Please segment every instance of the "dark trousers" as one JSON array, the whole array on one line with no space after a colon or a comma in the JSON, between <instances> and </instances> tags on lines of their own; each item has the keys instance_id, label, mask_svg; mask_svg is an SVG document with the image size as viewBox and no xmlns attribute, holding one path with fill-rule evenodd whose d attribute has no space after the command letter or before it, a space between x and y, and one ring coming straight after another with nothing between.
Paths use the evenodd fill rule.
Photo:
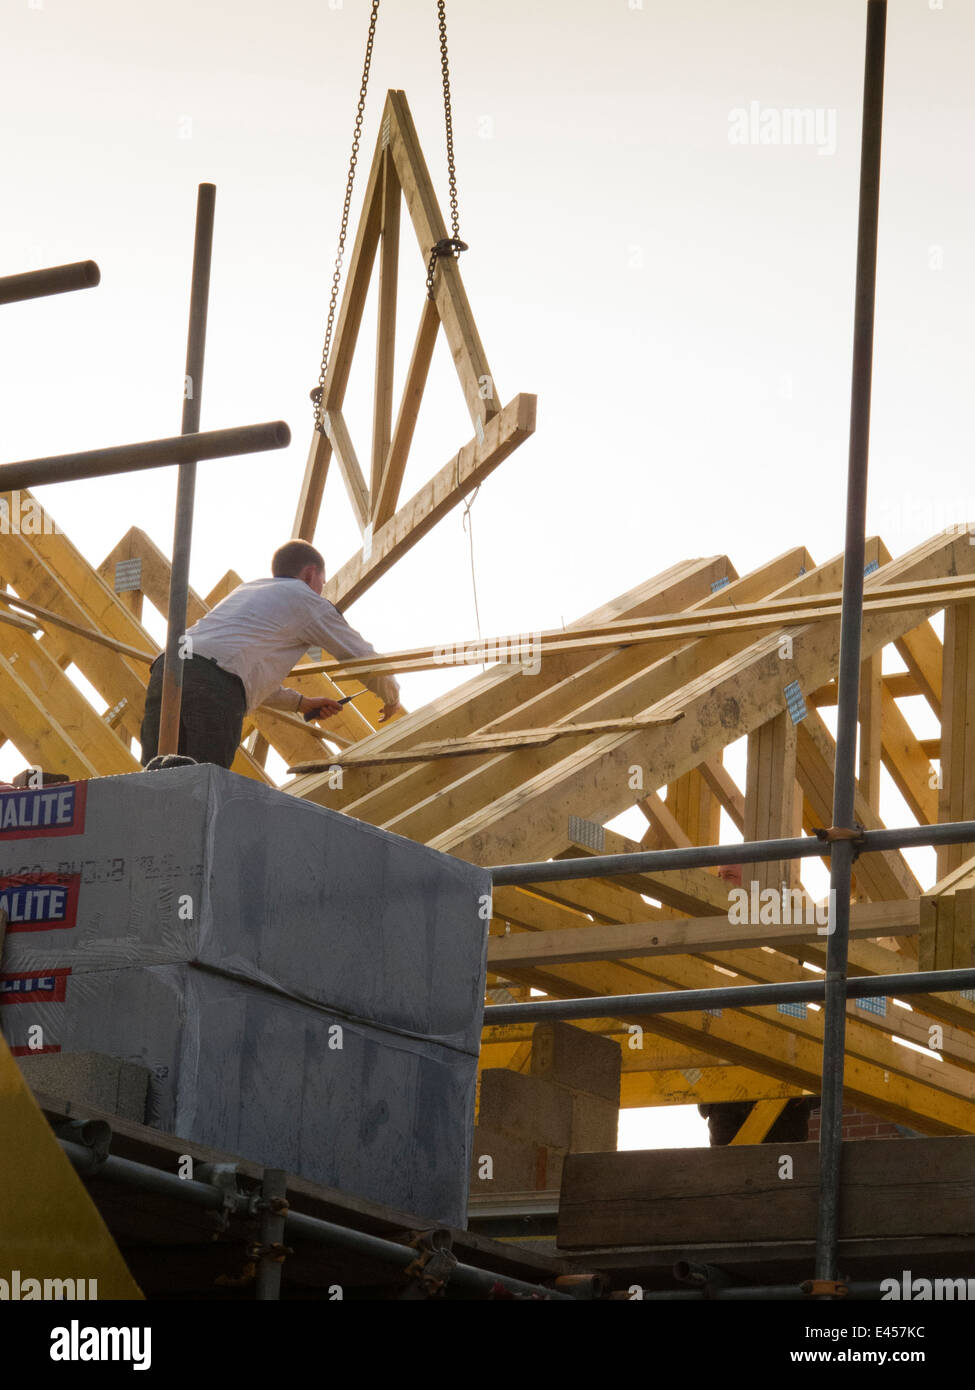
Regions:
<instances>
[{"instance_id":1,"label":"dark trousers","mask_svg":"<svg viewBox=\"0 0 975 1390\"><path fill-rule=\"evenodd\" d=\"M195 656L183 660L183 678L178 753L201 763L210 762L229 769L239 746L246 707L245 689L239 678L224 670L207 657ZM162 698L163 660L161 655L152 664L141 731L141 762L144 767L157 752Z\"/></svg>"}]
</instances>

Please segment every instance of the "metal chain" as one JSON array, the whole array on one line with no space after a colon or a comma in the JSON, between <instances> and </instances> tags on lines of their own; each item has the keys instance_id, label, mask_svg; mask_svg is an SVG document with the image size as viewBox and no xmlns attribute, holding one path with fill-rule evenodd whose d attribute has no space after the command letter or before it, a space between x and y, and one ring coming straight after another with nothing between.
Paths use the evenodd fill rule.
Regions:
<instances>
[{"instance_id":1,"label":"metal chain","mask_svg":"<svg viewBox=\"0 0 975 1390\"><path fill-rule=\"evenodd\" d=\"M444 100L447 156L450 196L452 238L459 239L459 217L453 142L452 120L445 7L445 0L438 0L438 15Z\"/></svg>"},{"instance_id":2,"label":"metal chain","mask_svg":"<svg viewBox=\"0 0 975 1390\"><path fill-rule=\"evenodd\" d=\"M459 237L459 216L453 138L445 5L445 0L438 0L438 17L443 87L452 235L440 241L432 248L428 265L426 285L429 299L434 297L433 286L436 263L441 256L452 255L456 260L461 252L469 248Z\"/></svg>"},{"instance_id":3,"label":"metal chain","mask_svg":"<svg viewBox=\"0 0 975 1390\"><path fill-rule=\"evenodd\" d=\"M337 253L331 289L327 324L317 388L310 393L314 408L315 427L320 432L325 432L322 404L342 266L366 97L377 20L380 0L372 0L371 12L353 138Z\"/></svg>"}]
</instances>

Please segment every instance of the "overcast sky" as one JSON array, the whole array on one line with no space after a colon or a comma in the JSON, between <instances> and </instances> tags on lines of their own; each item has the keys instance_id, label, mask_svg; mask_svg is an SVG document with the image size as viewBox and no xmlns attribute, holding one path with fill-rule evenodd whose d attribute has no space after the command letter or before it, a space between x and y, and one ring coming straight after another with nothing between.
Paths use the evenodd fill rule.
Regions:
<instances>
[{"instance_id":1,"label":"overcast sky","mask_svg":"<svg viewBox=\"0 0 975 1390\"><path fill-rule=\"evenodd\" d=\"M522 391L538 392L538 432L484 485L471 510L481 629L504 634L560 625L685 557L726 554L740 575L798 543L821 562L842 549L865 8L858 0L558 0L448 5L464 279L502 402ZM247 579L267 572L270 553L290 533L312 427L308 390L316 383L369 8L368 0L171 0L155 7L112 0L3 0L0 54L4 195L2 273L94 257L103 272L98 289L5 308L0 350L2 456L10 460L178 433L196 188L205 179L218 187L202 428L287 419L294 437L287 452L200 465L191 580L203 594L232 566ZM869 519L894 555L971 514L971 326L975 268L969 172L975 146L975 7L960 0L890 0ZM391 648L474 635L469 543L456 510L348 614L377 646ZM381 10L360 158L361 194L387 87L404 88L442 201L447 183L434 0L387 0ZM38 493L76 545L96 565L133 523L170 551L175 476L166 471L59 486ZM471 436L450 358L440 346L403 495L409 495ZM330 478L317 539L334 571L358 543L338 472ZM422 305L424 266L404 225L398 381ZM361 459L369 455L371 366L354 373L347 412ZM442 673L404 678L404 703L415 708L452 681ZM809 110L798 144L782 112ZM888 820L906 814L887 783ZM361 346L375 338L369 306Z\"/></svg>"}]
</instances>

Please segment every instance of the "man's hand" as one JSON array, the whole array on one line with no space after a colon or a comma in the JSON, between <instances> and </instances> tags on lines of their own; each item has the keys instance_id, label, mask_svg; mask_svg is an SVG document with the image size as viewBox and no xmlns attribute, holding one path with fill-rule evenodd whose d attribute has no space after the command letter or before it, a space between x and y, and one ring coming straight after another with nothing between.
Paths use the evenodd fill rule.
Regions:
<instances>
[{"instance_id":1,"label":"man's hand","mask_svg":"<svg viewBox=\"0 0 975 1390\"><path fill-rule=\"evenodd\" d=\"M385 722L401 711L402 707L398 700L393 703L384 705L380 715L380 723Z\"/></svg>"},{"instance_id":2,"label":"man's hand","mask_svg":"<svg viewBox=\"0 0 975 1390\"><path fill-rule=\"evenodd\" d=\"M304 715L311 714L316 718L329 718L342 712L342 705L335 700L328 697L314 697L302 696L299 712Z\"/></svg>"}]
</instances>

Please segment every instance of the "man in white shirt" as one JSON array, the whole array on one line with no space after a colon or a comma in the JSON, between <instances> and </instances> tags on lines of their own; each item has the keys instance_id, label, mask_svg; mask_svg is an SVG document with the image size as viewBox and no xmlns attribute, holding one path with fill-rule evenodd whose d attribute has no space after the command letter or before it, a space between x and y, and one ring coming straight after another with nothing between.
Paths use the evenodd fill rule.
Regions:
<instances>
[{"instance_id":1,"label":"man in white shirt","mask_svg":"<svg viewBox=\"0 0 975 1390\"><path fill-rule=\"evenodd\" d=\"M323 647L336 658L351 659L375 654L375 650L322 595L325 576L324 559L307 541L291 540L276 551L272 559L272 576L242 584L185 632L183 682L178 752L196 760L230 767L239 744L245 713L261 706L327 718L340 712L341 706L332 698L303 696L299 691L281 686L280 681L311 647ZM141 734L143 767L157 754L164 657L160 655L152 665ZM392 676L365 677L364 684L384 701L381 719L388 719L399 710L399 685Z\"/></svg>"}]
</instances>

